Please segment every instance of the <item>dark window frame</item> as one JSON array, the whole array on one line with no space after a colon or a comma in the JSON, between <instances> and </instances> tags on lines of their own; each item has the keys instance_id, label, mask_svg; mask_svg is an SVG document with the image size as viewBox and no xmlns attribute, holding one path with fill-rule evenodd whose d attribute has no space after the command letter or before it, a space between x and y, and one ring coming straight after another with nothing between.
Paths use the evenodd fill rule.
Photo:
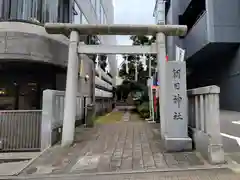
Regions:
<instances>
[{"instance_id":1,"label":"dark window frame","mask_svg":"<svg viewBox=\"0 0 240 180\"><path fill-rule=\"evenodd\" d=\"M2 3L0 3L0 9L1 7L0 14L0 20L3 21L31 21L32 18L36 19L41 23L49 22L46 18L46 14L43 12L45 4L42 3L46 3L46 0L32 0L30 3L32 4L24 4L22 1L24 0L2 0ZM72 1L66 0L58 0L58 7L56 4L57 9L55 10L57 15L56 21L59 22L63 22L67 23L70 22L70 2ZM19 7L20 4L26 8L27 8L29 12L28 12L26 17L23 17L23 12L19 12L20 5ZM52 2L49 0L47 0L47 3ZM22 6L22 11L24 11L24 9ZM54 7L53 5L52 8Z\"/></svg>"},{"instance_id":2,"label":"dark window frame","mask_svg":"<svg viewBox=\"0 0 240 180\"><path fill-rule=\"evenodd\" d=\"M203 14L206 12L206 1L204 0L192 0L189 4L185 11L182 15L179 15L179 25L186 25L188 26L188 30L185 36L181 36L180 38L184 38L191 30L202 15Z\"/></svg>"}]
</instances>

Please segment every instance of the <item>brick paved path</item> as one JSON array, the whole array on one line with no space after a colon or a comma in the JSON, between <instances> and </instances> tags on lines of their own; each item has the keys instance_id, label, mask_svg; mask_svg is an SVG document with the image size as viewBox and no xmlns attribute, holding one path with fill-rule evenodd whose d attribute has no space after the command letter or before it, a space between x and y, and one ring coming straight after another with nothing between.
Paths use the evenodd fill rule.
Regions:
<instances>
[{"instance_id":1,"label":"brick paved path","mask_svg":"<svg viewBox=\"0 0 240 180\"><path fill-rule=\"evenodd\" d=\"M48 150L19 175L49 174L70 173L76 174L104 172L111 172L149 170L169 170L169 168L181 169L185 169L193 167L211 167L201 157L200 155L194 152L174 153L165 153L160 140L159 124L148 124L147 122L139 120L136 115L131 115L130 121L122 121L112 124L107 124L91 129L82 129L80 128L76 130L76 143L73 147L65 148L61 148L60 146L56 146Z\"/></svg>"},{"instance_id":2,"label":"brick paved path","mask_svg":"<svg viewBox=\"0 0 240 180\"><path fill-rule=\"evenodd\" d=\"M145 172L141 173L116 174L110 174L108 175L104 174L100 175L90 174L86 175L76 174L54 175L27 176L23 177L13 177L15 178L7 177L0 177L0 180L2 179L6 180L7 179L24 179L45 180L57 180L55 179L64 180L239 180L240 178L239 174L234 174L234 173L227 169L217 169L213 170L198 170L192 171L170 172L153 172L149 173Z\"/></svg>"},{"instance_id":3,"label":"brick paved path","mask_svg":"<svg viewBox=\"0 0 240 180\"><path fill-rule=\"evenodd\" d=\"M130 112L128 111L126 111L123 116L122 119L122 121L129 121L130 119Z\"/></svg>"}]
</instances>

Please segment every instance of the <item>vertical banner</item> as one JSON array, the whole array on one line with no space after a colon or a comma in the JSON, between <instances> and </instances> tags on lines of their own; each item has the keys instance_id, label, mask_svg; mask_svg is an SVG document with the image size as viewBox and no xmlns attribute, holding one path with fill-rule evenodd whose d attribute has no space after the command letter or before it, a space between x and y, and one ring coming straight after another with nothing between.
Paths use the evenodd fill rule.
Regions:
<instances>
[{"instance_id":1,"label":"vertical banner","mask_svg":"<svg viewBox=\"0 0 240 180\"><path fill-rule=\"evenodd\" d=\"M185 57L185 50L177 46L176 47L176 61L178 61L183 62Z\"/></svg>"},{"instance_id":2,"label":"vertical banner","mask_svg":"<svg viewBox=\"0 0 240 180\"><path fill-rule=\"evenodd\" d=\"M147 70L146 59L146 57L144 53L142 57L142 62L144 70L145 72Z\"/></svg>"},{"instance_id":3,"label":"vertical banner","mask_svg":"<svg viewBox=\"0 0 240 180\"><path fill-rule=\"evenodd\" d=\"M138 81L138 73L137 60L135 60L135 81Z\"/></svg>"},{"instance_id":4,"label":"vertical banner","mask_svg":"<svg viewBox=\"0 0 240 180\"><path fill-rule=\"evenodd\" d=\"M79 72L80 70L79 75L81 77L82 77L84 72L83 69L84 71L84 66L83 68L84 64L82 60L80 65Z\"/></svg>"},{"instance_id":5,"label":"vertical banner","mask_svg":"<svg viewBox=\"0 0 240 180\"><path fill-rule=\"evenodd\" d=\"M100 79L101 77L101 71L100 64L99 60L100 62L99 57L97 54L96 61L97 65L96 63L96 69L98 69L99 77Z\"/></svg>"},{"instance_id":6,"label":"vertical banner","mask_svg":"<svg viewBox=\"0 0 240 180\"><path fill-rule=\"evenodd\" d=\"M128 55L125 60L126 68L126 73L128 74L129 73L128 62Z\"/></svg>"}]
</instances>

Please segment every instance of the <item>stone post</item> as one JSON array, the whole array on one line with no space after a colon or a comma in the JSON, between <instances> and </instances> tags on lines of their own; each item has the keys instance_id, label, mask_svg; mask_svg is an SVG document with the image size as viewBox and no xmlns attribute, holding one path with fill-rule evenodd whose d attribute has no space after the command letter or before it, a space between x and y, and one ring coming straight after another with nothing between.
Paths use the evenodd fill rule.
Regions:
<instances>
[{"instance_id":1,"label":"stone post","mask_svg":"<svg viewBox=\"0 0 240 180\"><path fill-rule=\"evenodd\" d=\"M165 117L167 122L165 126L166 133L164 136L165 147L167 151L177 151L192 150L192 140L188 136L188 116L187 112L188 104L186 86L186 66L185 62L169 61L166 65L166 81L165 88L166 92L165 96L167 100L165 106Z\"/></svg>"},{"instance_id":2,"label":"stone post","mask_svg":"<svg viewBox=\"0 0 240 180\"><path fill-rule=\"evenodd\" d=\"M166 72L166 54L165 39L165 35L162 33L157 33L156 37L157 53L157 68L158 72L159 90L159 96L160 114L160 121L161 137L164 138L166 132L165 131L165 127L167 122L165 115L167 110L166 107L166 96L165 98L166 92L166 81L165 83L166 76L165 78Z\"/></svg>"},{"instance_id":3,"label":"stone post","mask_svg":"<svg viewBox=\"0 0 240 180\"><path fill-rule=\"evenodd\" d=\"M43 91L42 109L42 113L41 130L41 151L51 146L52 144L52 124L54 120L55 116L54 117L55 107L55 94L54 96L55 91L47 89Z\"/></svg>"},{"instance_id":4,"label":"stone post","mask_svg":"<svg viewBox=\"0 0 240 180\"><path fill-rule=\"evenodd\" d=\"M72 144L74 139L75 122L76 110L76 100L77 94L78 74L79 65L78 52L78 48L79 36L78 32L74 31L72 31L70 35L69 47L68 58L67 79L66 84L65 103L64 110L63 129L62 136L62 146L67 146Z\"/></svg>"}]
</instances>

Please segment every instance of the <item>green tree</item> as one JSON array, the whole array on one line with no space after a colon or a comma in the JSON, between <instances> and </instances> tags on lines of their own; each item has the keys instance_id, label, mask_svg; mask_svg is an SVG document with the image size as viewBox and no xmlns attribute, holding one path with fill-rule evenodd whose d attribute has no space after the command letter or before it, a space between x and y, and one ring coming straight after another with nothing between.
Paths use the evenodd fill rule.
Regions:
<instances>
[{"instance_id":1,"label":"green tree","mask_svg":"<svg viewBox=\"0 0 240 180\"><path fill-rule=\"evenodd\" d=\"M124 99L125 101L128 97L129 93L133 94L132 95L138 92L142 93L143 95L143 92L147 90L145 85L142 84L138 82L126 80L124 80L122 84L118 86L117 85L116 91L116 95L118 100Z\"/></svg>"},{"instance_id":2,"label":"green tree","mask_svg":"<svg viewBox=\"0 0 240 180\"><path fill-rule=\"evenodd\" d=\"M85 43L91 45L99 45L100 43L100 42L97 36L91 35L90 35L86 36L86 38ZM99 55L99 65L101 69L106 72L107 62L107 55L103 54L104 55ZM88 54L88 56L96 65L97 54Z\"/></svg>"},{"instance_id":3,"label":"green tree","mask_svg":"<svg viewBox=\"0 0 240 180\"><path fill-rule=\"evenodd\" d=\"M142 62L140 61L142 54L138 55L126 55L128 54L124 55L123 56L124 61L128 60L128 72L127 74L126 68L126 64L124 63L121 68L119 72L119 76L127 80L134 80L135 78L135 63L137 64L138 74L138 81L143 84L146 84L149 74L149 68L148 63L149 65L149 61L151 58L151 66L152 74L153 76L156 71L156 66L157 64L156 55L146 55L146 59L147 69L145 72L144 70ZM155 37L143 36L131 36L130 39L131 40L133 45L150 45L155 42L156 38Z\"/></svg>"}]
</instances>

